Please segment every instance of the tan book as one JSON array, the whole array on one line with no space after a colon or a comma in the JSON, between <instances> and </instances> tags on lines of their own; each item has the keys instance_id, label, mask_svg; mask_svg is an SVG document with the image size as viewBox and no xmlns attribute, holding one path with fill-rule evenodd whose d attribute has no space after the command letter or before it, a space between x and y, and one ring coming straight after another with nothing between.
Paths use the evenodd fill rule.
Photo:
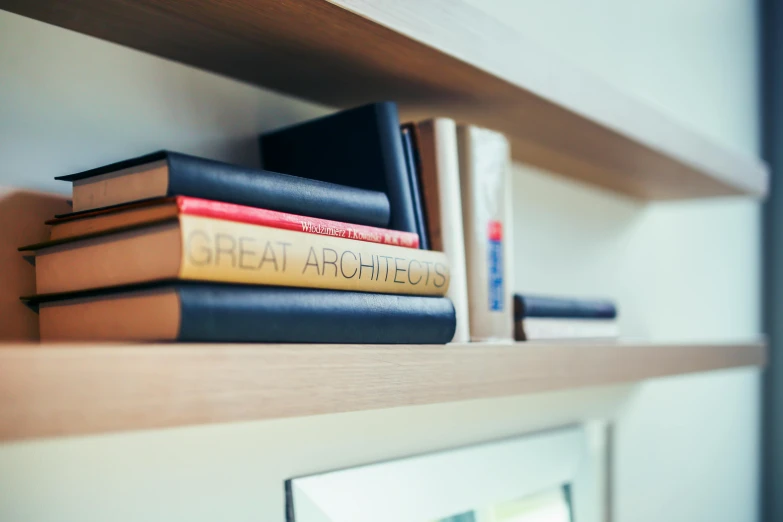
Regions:
<instances>
[{"instance_id":1,"label":"tan book","mask_svg":"<svg viewBox=\"0 0 783 522\"><path fill-rule=\"evenodd\" d=\"M442 253L380 244L187 215L180 215L174 218L107 233L49 242L22 248L36 253L36 293L41 294L60 293L169 279L175 279L375 292L379 293L442 296L448 290L450 274L446 256Z\"/></svg>"},{"instance_id":2,"label":"tan book","mask_svg":"<svg viewBox=\"0 0 783 522\"><path fill-rule=\"evenodd\" d=\"M467 271L471 339L477 341L508 340L513 338L513 310L512 306L513 272L511 264L513 244L510 172L510 149L507 139L500 133L471 126L458 126L461 188Z\"/></svg>"},{"instance_id":3,"label":"tan book","mask_svg":"<svg viewBox=\"0 0 783 522\"><path fill-rule=\"evenodd\" d=\"M158 198L129 204L118 207L68 214L51 219L45 222L50 226L50 240L60 240L104 232L120 228L152 222L176 216L181 212L174 198Z\"/></svg>"},{"instance_id":4,"label":"tan book","mask_svg":"<svg viewBox=\"0 0 783 522\"><path fill-rule=\"evenodd\" d=\"M453 342L466 342L470 340L466 260L462 218L463 212L461 198L456 124L452 119L438 118L417 123L415 127L420 163L420 177L431 249L444 252L448 259L451 270L451 281L447 295L454 305L457 319L457 327Z\"/></svg>"}]
</instances>

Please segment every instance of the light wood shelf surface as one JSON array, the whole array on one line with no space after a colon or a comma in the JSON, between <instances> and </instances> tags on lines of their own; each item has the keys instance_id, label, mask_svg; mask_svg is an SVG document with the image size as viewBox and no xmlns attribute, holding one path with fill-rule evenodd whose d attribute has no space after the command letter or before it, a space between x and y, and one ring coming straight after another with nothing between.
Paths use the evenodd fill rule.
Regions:
<instances>
[{"instance_id":1,"label":"light wood shelf surface","mask_svg":"<svg viewBox=\"0 0 783 522\"><path fill-rule=\"evenodd\" d=\"M624 93L596 77L540 49L500 21L459 0L301 0L293 1L271 0L0 0L0 8L16 13L306 99L340 107L387 99L398 101L406 117L446 116L505 132L511 139L514 156L524 162L640 199L680 199L742 194L760 197L767 193L768 169L759 159L744 155L711 140L650 105Z\"/></svg>"},{"instance_id":2,"label":"light wood shelf surface","mask_svg":"<svg viewBox=\"0 0 783 522\"><path fill-rule=\"evenodd\" d=\"M482 344L435 346L315 345L0 345L0 441L302 416L437 403L616 384L666 376L766 364L766 345L760 341L739 343L671 344L617 343L607 344L560 344L550 343Z\"/></svg>"}]
</instances>

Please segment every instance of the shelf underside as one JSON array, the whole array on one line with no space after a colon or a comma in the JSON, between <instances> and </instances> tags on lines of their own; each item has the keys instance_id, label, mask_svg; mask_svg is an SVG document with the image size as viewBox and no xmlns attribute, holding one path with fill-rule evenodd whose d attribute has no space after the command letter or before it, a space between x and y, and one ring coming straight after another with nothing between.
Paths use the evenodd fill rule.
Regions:
<instances>
[{"instance_id":1,"label":"shelf underside","mask_svg":"<svg viewBox=\"0 0 783 522\"><path fill-rule=\"evenodd\" d=\"M205 0L0 0L0 8L292 95L341 108L384 99L399 101L405 117L446 116L505 132L511 138L515 159L640 199L679 199L742 194L760 197L767 192L768 175L766 166L756 158L741 155L712 141L644 103L541 50L501 22L458 0L399 0L384 2L365 0L233 0L227 1Z\"/></svg>"},{"instance_id":2,"label":"shelf underside","mask_svg":"<svg viewBox=\"0 0 783 522\"><path fill-rule=\"evenodd\" d=\"M651 378L766 364L766 349L763 342L697 344L641 344L533 343L430 346L324 345L5 345L0 348L0 440L11 440L303 416L516 395L632 382Z\"/></svg>"}]
</instances>

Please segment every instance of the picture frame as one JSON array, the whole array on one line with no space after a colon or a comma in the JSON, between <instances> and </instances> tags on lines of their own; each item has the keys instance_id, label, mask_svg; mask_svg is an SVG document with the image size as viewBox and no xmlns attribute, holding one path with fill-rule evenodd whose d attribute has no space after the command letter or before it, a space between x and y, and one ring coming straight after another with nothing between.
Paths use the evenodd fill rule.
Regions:
<instances>
[{"instance_id":1,"label":"picture frame","mask_svg":"<svg viewBox=\"0 0 783 522\"><path fill-rule=\"evenodd\" d=\"M291 479L286 484L288 522L489 522L532 520L596 522L605 518L606 480L606 427L596 423L552 430L515 438ZM513 504L519 509L539 504L555 514L548 518L497 518L490 514ZM562 505L568 506L566 516L562 516Z\"/></svg>"}]
</instances>

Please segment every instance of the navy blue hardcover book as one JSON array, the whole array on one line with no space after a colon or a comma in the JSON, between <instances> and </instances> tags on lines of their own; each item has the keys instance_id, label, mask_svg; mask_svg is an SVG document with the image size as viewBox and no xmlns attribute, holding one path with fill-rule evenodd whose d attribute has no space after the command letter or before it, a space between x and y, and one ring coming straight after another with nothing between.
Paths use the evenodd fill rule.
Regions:
<instances>
[{"instance_id":1,"label":"navy blue hardcover book","mask_svg":"<svg viewBox=\"0 0 783 522\"><path fill-rule=\"evenodd\" d=\"M396 104L389 102L380 102L355 108L260 135L261 160L264 168L290 174L364 189L384 192L388 196L391 208L390 229L417 233L415 212L405 159Z\"/></svg>"},{"instance_id":2,"label":"navy blue hardcover book","mask_svg":"<svg viewBox=\"0 0 783 522\"><path fill-rule=\"evenodd\" d=\"M187 196L232 203L349 223L387 228L390 217L389 199L384 192L369 190L257 169L243 167L168 151L160 151L155 153L79 173L55 178L75 183L73 189L74 211L85 211L119 205L146 199L176 196Z\"/></svg>"},{"instance_id":3,"label":"navy blue hardcover book","mask_svg":"<svg viewBox=\"0 0 783 522\"><path fill-rule=\"evenodd\" d=\"M548 318L591 319L614 319L617 315L616 305L611 301L600 299L575 299L514 294L514 316L515 322L529 317Z\"/></svg>"},{"instance_id":4,"label":"navy blue hardcover book","mask_svg":"<svg viewBox=\"0 0 783 522\"><path fill-rule=\"evenodd\" d=\"M406 124L401 127L404 152L408 174L408 179L411 189L411 193L413 201L417 232L420 239L420 249L426 250L430 249L428 238L427 224L425 216L425 211L419 177L419 164L416 144L412 124Z\"/></svg>"},{"instance_id":5,"label":"navy blue hardcover book","mask_svg":"<svg viewBox=\"0 0 783 522\"><path fill-rule=\"evenodd\" d=\"M445 344L452 339L456 326L455 309L448 298L393 295L311 289L162 281L156 283L82 292L23 298L29 305L38 307L42 340L229 342L403 344Z\"/></svg>"}]
</instances>

